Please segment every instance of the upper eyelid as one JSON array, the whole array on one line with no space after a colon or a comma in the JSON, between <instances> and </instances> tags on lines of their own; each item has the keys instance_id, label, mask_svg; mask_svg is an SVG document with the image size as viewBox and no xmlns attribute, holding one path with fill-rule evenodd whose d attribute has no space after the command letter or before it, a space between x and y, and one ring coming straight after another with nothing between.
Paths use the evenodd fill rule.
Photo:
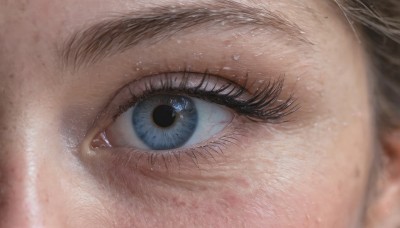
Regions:
<instances>
[{"instance_id":1,"label":"upper eyelid","mask_svg":"<svg viewBox=\"0 0 400 228\"><path fill-rule=\"evenodd\" d=\"M86 29L75 33L62 45L60 53L63 66L69 66L76 70L81 66L86 64L95 62L104 57L120 51L123 51L145 40L161 41L164 38L169 37L182 30L203 24L210 23L217 24L221 22L225 22L232 26L230 29L246 26L250 26L256 28L273 28L283 32L294 40L298 41L303 44L311 44L304 36L302 31L298 25L281 16L283 13L274 13L261 6L254 6L229 0L225 0L214 4L208 4L202 3L192 5L178 6L165 6L150 8L120 16L113 19L105 20Z\"/></svg>"},{"instance_id":2,"label":"upper eyelid","mask_svg":"<svg viewBox=\"0 0 400 228\"><path fill-rule=\"evenodd\" d=\"M248 117L253 120L271 123L278 123L285 121L284 118L299 109L297 101L292 94L284 98L281 95L283 88L284 78L270 79L263 82L249 83L248 77L240 78L235 81L231 81L220 76L204 73L186 72L181 72L167 73L143 77L130 83L117 92L117 93L105 109L112 120L113 121L126 111L137 103L139 99L146 99L146 97L162 93L169 93L182 94L195 97L226 106L232 109L238 113ZM126 95L122 100L117 98L121 93ZM114 100L119 100L119 104L115 104ZM175 84L171 83L175 80ZM158 85L152 84L157 83Z\"/></svg>"},{"instance_id":3,"label":"upper eyelid","mask_svg":"<svg viewBox=\"0 0 400 228\"><path fill-rule=\"evenodd\" d=\"M235 82L221 77L206 73L191 72L185 71L183 72L175 72L163 73L155 75L152 75L140 78L128 84L119 90L117 92L112 101L119 95L119 93L125 90L129 91L130 98L130 102L125 105L125 107L119 108L117 114L113 114L113 119L117 118L119 114L125 111L136 103L138 99L144 99L148 94L153 95L156 93L167 92L171 93L176 92L183 92L187 93L192 91L192 96L199 92L214 91L220 89L226 85L230 85L238 90L249 93L245 87L248 81L246 76L244 80L239 79ZM174 84L165 84L167 81L179 80ZM198 82L190 81L194 86L188 86L189 79L194 79ZM208 79L213 80L214 84L206 80ZM155 86L154 81L159 82L159 84Z\"/></svg>"}]
</instances>

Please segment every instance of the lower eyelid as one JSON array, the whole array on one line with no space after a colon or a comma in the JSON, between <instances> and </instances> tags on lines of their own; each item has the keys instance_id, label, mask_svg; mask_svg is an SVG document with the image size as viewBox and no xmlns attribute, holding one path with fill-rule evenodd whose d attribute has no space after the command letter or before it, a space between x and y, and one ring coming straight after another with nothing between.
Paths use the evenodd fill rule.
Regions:
<instances>
[{"instance_id":1,"label":"lower eyelid","mask_svg":"<svg viewBox=\"0 0 400 228\"><path fill-rule=\"evenodd\" d=\"M92 148L94 153L106 154L106 156L111 156L113 160L123 163L125 168L129 168L133 171L149 172L158 173L157 175L165 175L166 172L171 174L175 172L175 175L184 175L184 172L192 173L193 170L204 169L208 170L215 165L226 162L227 159L235 155L231 154L231 150L236 150L248 136L251 126L247 126L245 122L249 120L238 117L229 124L227 128L211 139L200 144L193 148L182 148L165 151L160 151L144 150L127 147L111 147L107 148L103 147L96 148Z\"/></svg>"}]
</instances>

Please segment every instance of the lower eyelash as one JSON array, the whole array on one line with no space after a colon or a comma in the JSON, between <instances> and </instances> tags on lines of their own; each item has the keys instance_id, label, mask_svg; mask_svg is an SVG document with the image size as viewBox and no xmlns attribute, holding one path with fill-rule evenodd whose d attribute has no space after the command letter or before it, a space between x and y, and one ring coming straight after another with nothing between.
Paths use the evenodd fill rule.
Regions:
<instances>
[{"instance_id":1,"label":"lower eyelash","mask_svg":"<svg viewBox=\"0 0 400 228\"><path fill-rule=\"evenodd\" d=\"M206 73L186 72L167 73L143 78L144 82L144 88L139 94L135 94L135 83L128 87L132 97L128 103L119 107L118 113L114 115L114 119L131 107L138 101L157 94L180 94L198 98L225 106L231 109L240 115L245 116L254 121L270 123L279 123L285 121L284 118L296 111L299 107L296 103L293 94L283 100L278 99L281 97L285 79L281 77L275 80L270 80L252 84L248 83L248 75L245 80L240 84Z\"/></svg>"},{"instance_id":2,"label":"lower eyelash","mask_svg":"<svg viewBox=\"0 0 400 228\"><path fill-rule=\"evenodd\" d=\"M124 165L132 168L136 170L158 172L162 173L169 172L182 171L182 169L195 167L200 169L205 165L214 164L219 159L224 158L224 151L231 145L239 147L239 143L240 137L243 137L246 131L242 128L231 128L229 133L222 136L214 140L206 142L202 145L192 148L187 148L164 151L143 151L138 149L124 148L116 149L115 153L112 153L115 158L121 161ZM192 166L188 167L190 163Z\"/></svg>"}]
</instances>

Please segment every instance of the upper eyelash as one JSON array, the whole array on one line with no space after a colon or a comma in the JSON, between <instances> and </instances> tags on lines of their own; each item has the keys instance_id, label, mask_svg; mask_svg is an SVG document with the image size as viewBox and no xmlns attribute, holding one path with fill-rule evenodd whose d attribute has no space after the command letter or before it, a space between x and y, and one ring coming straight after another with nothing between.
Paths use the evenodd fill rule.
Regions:
<instances>
[{"instance_id":1,"label":"upper eyelash","mask_svg":"<svg viewBox=\"0 0 400 228\"><path fill-rule=\"evenodd\" d=\"M284 100L279 100L282 93L284 82L284 77L279 77L278 79L265 81L257 85L255 92L251 93L248 88L252 88L255 86L248 83L248 77L246 74L246 80L241 84L207 73L209 72L201 73L201 80L199 84L193 87L188 86L190 77L194 75L200 75L199 73L185 71L181 72L166 73L158 75L162 86L158 87L154 85L152 80L147 80L145 84L145 88L141 95L137 96L132 92L130 87L128 87L132 97L129 102L119 107L118 113L114 115L114 119L127 110L135 105L138 101L146 99L147 97L163 93L181 94L198 98L225 106L233 110L239 114L245 116L254 121L273 123L285 121L284 118L296 111L300 107L296 104L296 100L292 94ZM179 85L175 88L172 83L177 80L176 74L181 74ZM205 90L210 84L211 79L217 80L211 90ZM222 81L226 82L220 86L216 85ZM240 97L244 95L248 96L245 99Z\"/></svg>"}]
</instances>

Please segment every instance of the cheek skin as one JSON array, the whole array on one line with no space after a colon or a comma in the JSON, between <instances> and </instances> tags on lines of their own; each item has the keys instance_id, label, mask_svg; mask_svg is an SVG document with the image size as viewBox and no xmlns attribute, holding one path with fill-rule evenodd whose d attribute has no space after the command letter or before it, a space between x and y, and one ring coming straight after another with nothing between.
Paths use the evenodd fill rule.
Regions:
<instances>
[{"instance_id":1,"label":"cheek skin","mask_svg":"<svg viewBox=\"0 0 400 228\"><path fill-rule=\"evenodd\" d=\"M15 117L18 121L8 118L16 123L28 117L16 115L41 108L44 101L49 101L47 110L34 118L28 115L35 123L33 128L40 132L35 140L36 144L28 149L35 152L35 158L38 162L37 190L40 215L56 223L72 227L281 227L329 227L338 228L355 227L361 217L371 160L371 128L365 78L365 64L357 61L363 58L355 54L362 51L356 49L357 43L348 41L351 33L332 21L339 15L328 14L330 21L323 21L324 30L308 31L316 36L315 48L320 52L316 66L315 75L306 80L319 82L322 93L318 98L325 104L317 108L324 110L324 114L309 121L317 124L302 126L296 131L277 134L267 140L261 130L254 138L240 142L245 145L241 150L235 149L224 152L229 155L243 152L253 159L237 160L212 181L194 179L184 185L176 180L169 183L127 171L127 175L115 175L114 178L122 183L118 188L127 190L126 185L134 186L130 192L115 191L111 183L103 182L88 174L82 163L69 154L69 149L64 153L62 145L45 144L46 148L40 146L44 139L55 142L61 140L56 137L55 126L59 123L57 118L51 125L46 115L54 114L55 110L63 110L62 106L74 102L48 95L61 91L50 78L60 72L49 73L42 70L41 62L33 62L29 58L44 50L53 50L48 44L48 39L68 30L48 18L59 20L62 16L64 1L37 1L36 9L32 1L32 12L40 12L53 4L58 7L45 14L36 17L42 28L49 28L39 43L23 42L24 46L5 43L6 51L0 57L4 64L0 68L6 72L11 71L13 59L17 59L24 67L14 66L18 73L15 80L3 81L8 87L4 90L22 109L16 111ZM68 1L76 5L82 2L81 9L87 8L94 14L101 8L91 7L95 4L108 9L108 4L98 4L91 1ZM26 186L16 185L15 190L0 194L21 195ZM62 127L68 129L68 125L80 126L78 132L83 137L81 119ZM8 149L22 165L20 157L11 152L29 150L21 147ZM8 39L12 41L32 36L16 33ZM20 31L30 31L39 27L25 24ZM10 135L10 130L1 130L0 136L10 144L5 134ZM86 22L86 11L74 19ZM34 101L23 100L34 96L26 91L35 91ZM0 176L2 182L13 185L15 181L5 180ZM20 211L12 208L11 213L18 217ZM53 55L48 54L46 62L53 62ZM30 77L31 72L48 77ZM12 91L22 91L20 97L14 96ZM21 134L11 134L12 138L22 138ZM331 41L332 34L339 34L335 41ZM10 27L11 32L21 25L17 24ZM31 21L29 16L19 22ZM70 116L83 115L78 111ZM345 50L338 55L338 47ZM8 205L18 204L17 199ZM5 119L4 114L0 113L1 120ZM103 165L95 170L104 170ZM48 87L55 88L50 93ZM8 163L18 163L8 159ZM314 6L318 10L324 7ZM77 142L65 142L73 145ZM128 180L127 176L135 176Z\"/></svg>"},{"instance_id":2,"label":"cheek skin","mask_svg":"<svg viewBox=\"0 0 400 228\"><path fill-rule=\"evenodd\" d=\"M110 188L102 189L93 195L100 195L101 204L111 208L107 217L111 219L109 224L116 224L120 227L134 226L141 227L175 227L179 223L183 227L193 225L211 227L236 227L242 224L251 227L355 227L350 225L358 223L360 210L364 197L364 191L368 177L368 157L359 156L361 152L369 150L365 139L366 135L360 130L365 123L363 118L354 118L352 126L344 127L329 123L318 125L323 129L332 128L334 133L325 135L331 139L333 143L327 144L319 142L321 129L314 129L309 131L316 133L310 135L312 143L300 147L296 144L287 146L274 153L270 151L270 147L277 148L281 145L289 144L285 137L275 137L268 142L256 139L248 142L252 147L247 148L246 152L253 151L258 159L241 161L247 165L235 167L238 171L234 172L235 168L231 167L219 176L216 182L196 179L182 186L182 181L166 183L164 179L159 180L137 174L129 173L136 178L127 180L130 186L119 186L119 189L134 189L127 193L113 191L110 195ZM293 143L304 139L302 134L301 138L291 140ZM119 178L130 174L118 173ZM232 149L231 154L239 152Z\"/></svg>"}]
</instances>

